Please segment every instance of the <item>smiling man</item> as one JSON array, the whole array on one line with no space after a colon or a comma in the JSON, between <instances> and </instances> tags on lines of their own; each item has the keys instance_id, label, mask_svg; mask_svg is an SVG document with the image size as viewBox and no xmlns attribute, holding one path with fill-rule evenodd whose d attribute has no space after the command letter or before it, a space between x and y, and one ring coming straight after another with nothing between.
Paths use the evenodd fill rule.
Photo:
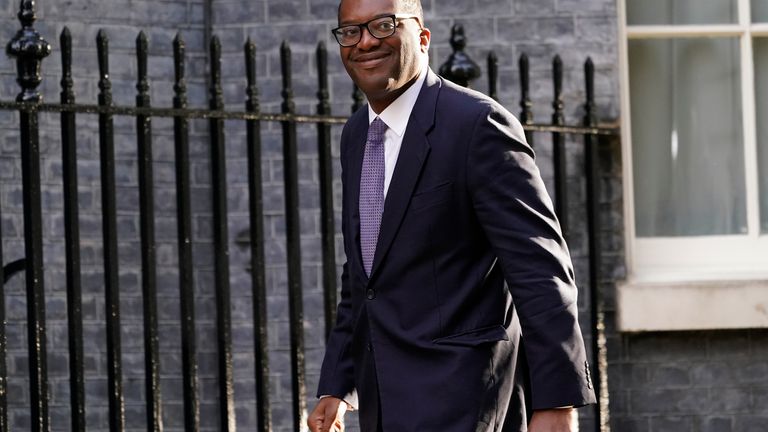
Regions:
<instances>
[{"instance_id":1,"label":"smiling man","mask_svg":"<svg viewBox=\"0 0 768 432\"><path fill-rule=\"evenodd\" d=\"M346 71L368 98L368 106L355 113L345 126L341 140L342 188L342 229L346 254L337 322L328 340L318 388L319 402L307 420L312 432L343 431L343 415L348 408L358 409L362 432L466 432L489 431L569 432L577 430L575 407L594 403L584 344L576 315L576 288L570 256L521 125L510 113L486 96L457 86L435 75L428 67L429 34L419 0L342 0L339 9L339 27L333 30Z\"/></svg>"}]
</instances>

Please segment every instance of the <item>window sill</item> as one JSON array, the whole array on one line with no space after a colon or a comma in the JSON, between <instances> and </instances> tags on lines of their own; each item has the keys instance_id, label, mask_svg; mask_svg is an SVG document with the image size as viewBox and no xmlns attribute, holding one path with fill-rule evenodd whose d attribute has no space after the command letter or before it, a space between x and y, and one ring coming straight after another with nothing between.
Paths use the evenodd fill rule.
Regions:
<instances>
[{"instance_id":1,"label":"window sill","mask_svg":"<svg viewBox=\"0 0 768 432\"><path fill-rule=\"evenodd\" d=\"M748 281L659 282L626 282L618 286L617 310L619 331L630 332L726 329L768 328L768 280Z\"/></svg>"}]
</instances>

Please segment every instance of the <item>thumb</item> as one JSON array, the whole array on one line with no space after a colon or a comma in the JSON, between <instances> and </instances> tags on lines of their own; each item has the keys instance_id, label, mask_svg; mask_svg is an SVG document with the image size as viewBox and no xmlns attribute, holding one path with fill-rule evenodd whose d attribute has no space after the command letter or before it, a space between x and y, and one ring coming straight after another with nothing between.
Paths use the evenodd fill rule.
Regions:
<instances>
[{"instance_id":1,"label":"thumb","mask_svg":"<svg viewBox=\"0 0 768 432\"><path fill-rule=\"evenodd\" d=\"M320 428L320 432L330 432L334 420L335 414L334 416L334 411L331 407L332 403L325 406L325 410L323 413L323 423Z\"/></svg>"}]
</instances>

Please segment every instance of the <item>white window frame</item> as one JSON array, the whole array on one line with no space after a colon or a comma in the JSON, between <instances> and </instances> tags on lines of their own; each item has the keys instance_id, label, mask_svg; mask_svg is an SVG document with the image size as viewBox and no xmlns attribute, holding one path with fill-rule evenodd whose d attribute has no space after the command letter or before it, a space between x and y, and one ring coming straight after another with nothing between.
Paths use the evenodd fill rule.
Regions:
<instances>
[{"instance_id":1,"label":"white window frame","mask_svg":"<svg viewBox=\"0 0 768 432\"><path fill-rule=\"evenodd\" d=\"M618 0L622 142L624 209L627 280L618 287L619 328L625 331L768 327L768 235L760 233L758 161L753 53L752 41L754 37L768 36L768 23L752 24L750 14L750 0L737 0L738 23L711 25L659 25L627 26L626 19L626 0ZM693 38L698 37L739 37L741 88L748 233L744 234L715 236L640 238L636 236L631 132L628 45L629 39L672 38Z\"/></svg>"}]
</instances>

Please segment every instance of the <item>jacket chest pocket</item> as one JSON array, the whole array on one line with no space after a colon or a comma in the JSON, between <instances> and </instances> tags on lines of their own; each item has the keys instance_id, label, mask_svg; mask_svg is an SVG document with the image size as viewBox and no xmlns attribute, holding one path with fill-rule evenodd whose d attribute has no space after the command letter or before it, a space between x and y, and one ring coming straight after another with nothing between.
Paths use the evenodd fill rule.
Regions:
<instances>
[{"instance_id":1,"label":"jacket chest pocket","mask_svg":"<svg viewBox=\"0 0 768 432\"><path fill-rule=\"evenodd\" d=\"M410 211L415 212L423 211L440 205L448 202L451 200L453 193L453 182L447 181L428 189L416 192L411 198L410 207Z\"/></svg>"}]
</instances>

